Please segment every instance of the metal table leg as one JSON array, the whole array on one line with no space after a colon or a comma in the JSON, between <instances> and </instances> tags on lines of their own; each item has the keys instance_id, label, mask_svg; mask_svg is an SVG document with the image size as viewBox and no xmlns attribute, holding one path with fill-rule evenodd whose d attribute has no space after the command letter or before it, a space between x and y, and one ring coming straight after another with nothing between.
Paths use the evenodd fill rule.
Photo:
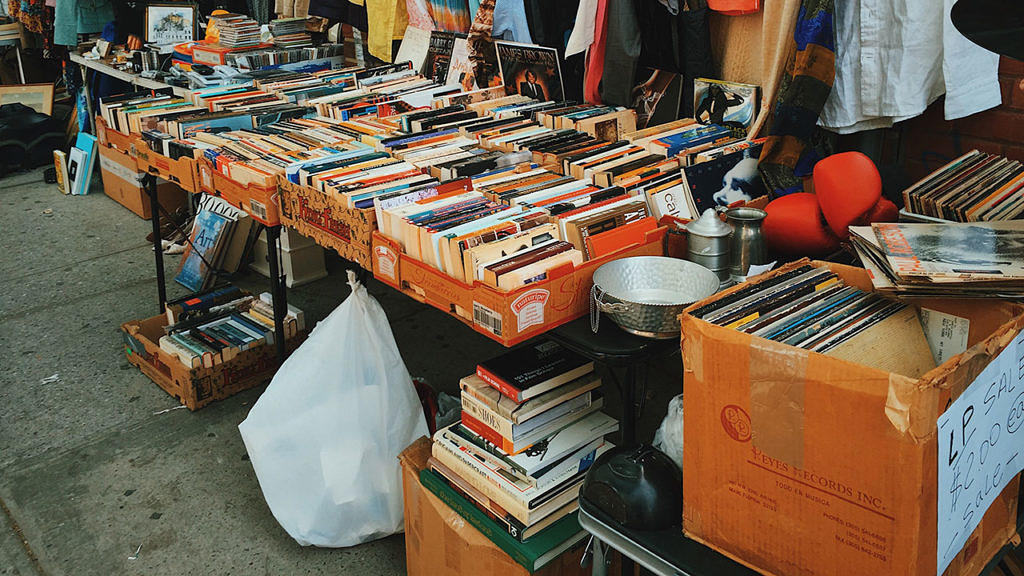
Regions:
<instances>
[{"instance_id":1,"label":"metal table leg","mask_svg":"<svg viewBox=\"0 0 1024 576\"><path fill-rule=\"evenodd\" d=\"M160 217L160 206L157 193L156 177L147 173L143 178L143 185L150 199L152 230L153 238L152 242L153 246L158 288L159 313L164 314L167 299L163 261L163 253Z\"/></svg>"},{"instance_id":2,"label":"metal table leg","mask_svg":"<svg viewBox=\"0 0 1024 576\"><path fill-rule=\"evenodd\" d=\"M279 363L283 363L285 358L285 328L284 324L287 311L286 282L285 275L280 271L279 249L281 225L267 227L266 231L267 237L269 268L272 288L271 292L274 312L275 338L276 351Z\"/></svg>"}]
</instances>

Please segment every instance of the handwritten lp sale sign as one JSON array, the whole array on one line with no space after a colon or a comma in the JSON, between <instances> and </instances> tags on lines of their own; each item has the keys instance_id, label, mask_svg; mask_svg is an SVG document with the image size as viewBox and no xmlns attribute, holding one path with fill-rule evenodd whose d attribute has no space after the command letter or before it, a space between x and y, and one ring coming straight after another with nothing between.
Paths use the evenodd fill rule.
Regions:
<instances>
[{"instance_id":1,"label":"handwritten lp sale sign","mask_svg":"<svg viewBox=\"0 0 1024 576\"><path fill-rule=\"evenodd\" d=\"M1024 468L1024 392L1024 333L1020 333L1012 341L949 408L938 418L938 525L937 572L940 576L964 545L990 505L1012 478Z\"/></svg>"}]
</instances>

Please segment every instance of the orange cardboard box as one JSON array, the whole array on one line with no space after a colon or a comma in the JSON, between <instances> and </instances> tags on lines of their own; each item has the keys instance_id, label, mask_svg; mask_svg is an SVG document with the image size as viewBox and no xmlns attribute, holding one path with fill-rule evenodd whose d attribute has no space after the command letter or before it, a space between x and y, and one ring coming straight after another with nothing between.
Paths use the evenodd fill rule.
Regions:
<instances>
[{"instance_id":1,"label":"orange cardboard box","mask_svg":"<svg viewBox=\"0 0 1024 576\"><path fill-rule=\"evenodd\" d=\"M504 576L529 576L529 572L438 498L422 486L419 480L419 472L426 467L431 453L431 441L423 436L405 449L399 457L402 469L407 572L408 576L462 576L471 575ZM583 544L567 551L536 572L533 576L589 576L591 567L581 568L580 564L583 548ZM619 574L614 561L610 574Z\"/></svg>"},{"instance_id":2,"label":"orange cardboard box","mask_svg":"<svg viewBox=\"0 0 1024 576\"><path fill-rule=\"evenodd\" d=\"M262 224L269 226L275 226L281 224L278 195L279 193L277 179L271 176L263 185L249 184L244 184L234 181L215 169L213 165L205 158L195 160L197 189L222 198L247 213Z\"/></svg>"},{"instance_id":3,"label":"orange cardboard box","mask_svg":"<svg viewBox=\"0 0 1024 576\"><path fill-rule=\"evenodd\" d=\"M462 320L479 332L507 346L512 346L586 314L590 305L590 293L594 271L602 265L615 259L636 256L660 256L664 254L664 226L645 232L644 240L601 257L584 262L577 269L568 263L548 271L547 278L511 291L503 291L478 281L469 285L403 253L401 246L379 232L374 232L371 260L375 277L419 301L427 303Z\"/></svg>"},{"instance_id":4,"label":"orange cardboard box","mask_svg":"<svg viewBox=\"0 0 1024 576\"><path fill-rule=\"evenodd\" d=\"M915 379L756 337L694 318L687 311L732 292L736 287L695 305L681 315L684 380L684 491L683 522L685 534L761 572L774 575L867 575L934 576L937 570L938 506L938 418L1024 326L1024 306L991 300L921 299L911 304L968 320L967 350ZM1015 539L1019 477L1014 477L995 499L944 575L976 575L1003 546ZM864 269L815 262L815 266L830 266L848 285L871 291L870 277ZM901 339L895 338L876 344L898 355ZM804 259L760 278L767 278L806 263Z\"/></svg>"},{"instance_id":5,"label":"orange cardboard box","mask_svg":"<svg viewBox=\"0 0 1024 576\"><path fill-rule=\"evenodd\" d=\"M104 190L105 194L144 219L151 219L151 204L149 195L142 187L141 180L143 173L138 171L135 159L126 152L107 146L97 146ZM187 194L178 186L169 182L160 182L157 187L157 196L162 207L169 213L184 205Z\"/></svg>"}]
</instances>

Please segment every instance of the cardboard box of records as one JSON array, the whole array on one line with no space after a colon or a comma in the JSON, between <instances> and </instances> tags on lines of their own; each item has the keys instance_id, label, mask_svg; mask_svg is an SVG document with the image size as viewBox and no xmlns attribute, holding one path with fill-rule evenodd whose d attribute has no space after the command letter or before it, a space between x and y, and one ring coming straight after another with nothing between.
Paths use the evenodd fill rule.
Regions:
<instances>
[{"instance_id":1,"label":"cardboard box of records","mask_svg":"<svg viewBox=\"0 0 1024 576\"><path fill-rule=\"evenodd\" d=\"M408 447L399 457L402 469L407 573L411 576L459 576L467 574L484 574L496 576L526 576L531 573L420 483L420 472L428 467L426 462L431 455L431 442L426 438L421 438ZM592 566L580 567L580 561L583 551L582 545L565 551L535 572L533 576L583 576L590 573ZM617 574L619 570L616 556L608 573Z\"/></svg>"},{"instance_id":2,"label":"cardboard box of records","mask_svg":"<svg viewBox=\"0 0 1024 576\"><path fill-rule=\"evenodd\" d=\"M300 233L312 239L320 246L332 249L344 258L358 264L369 271L372 239L372 234L377 228L374 207L360 209L346 207L337 196L323 192L315 188L290 182L285 176L278 176L279 196L282 223L295 229Z\"/></svg>"},{"instance_id":3,"label":"cardboard box of records","mask_svg":"<svg viewBox=\"0 0 1024 576\"><path fill-rule=\"evenodd\" d=\"M792 263L691 306L681 315L685 419L683 528L686 534L763 573L815 575L901 574L923 576L977 575L1003 546L1016 539L1020 460L1019 454L1024 386L1024 306L990 299L912 299L903 303L878 296L865 269L804 260Z\"/></svg>"},{"instance_id":4,"label":"cardboard box of records","mask_svg":"<svg viewBox=\"0 0 1024 576\"><path fill-rule=\"evenodd\" d=\"M165 391L193 411L198 409L216 400L220 400L269 381L279 366L275 346L263 344L238 352L230 358L211 366L188 367L181 359L160 346L159 341L165 336L164 327L169 320L164 314L146 319L127 322L121 326L127 359ZM287 339L286 348L290 354L304 339L309 332L299 331Z\"/></svg>"},{"instance_id":5,"label":"cardboard box of records","mask_svg":"<svg viewBox=\"0 0 1024 576\"><path fill-rule=\"evenodd\" d=\"M198 189L223 198L231 204L251 215L254 219L268 226L274 226L281 223L281 217L278 202L278 185L275 177L269 177L266 182L245 184L234 181L213 168L212 164L206 158L196 159Z\"/></svg>"},{"instance_id":6,"label":"cardboard box of records","mask_svg":"<svg viewBox=\"0 0 1024 576\"><path fill-rule=\"evenodd\" d=\"M593 274L598 267L614 259L636 256L659 256L664 254L663 238L667 229L660 227L643 233L644 241L624 246L603 256L588 260L577 266L567 262L545 272L545 278L506 292L480 281L466 283L404 253L401 244L377 231L373 233L372 267L375 277L419 301L427 303L458 318L479 332L507 346L512 346L586 314L589 309L589 300Z\"/></svg>"}]
</instances>

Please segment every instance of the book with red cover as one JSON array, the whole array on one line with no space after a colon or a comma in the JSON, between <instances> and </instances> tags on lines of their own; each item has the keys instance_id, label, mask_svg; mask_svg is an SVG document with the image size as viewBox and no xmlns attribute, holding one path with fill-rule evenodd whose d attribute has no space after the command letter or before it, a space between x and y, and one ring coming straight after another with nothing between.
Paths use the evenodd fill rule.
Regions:
<instances>
[{"instance_id":1,"label":"book with red cover","mask_svg":"<svg viewBox=\"0 0 1024 576\"><path fill-rule=\"evenodd\" d=\"M565 348L551 340L544 340L514 349L502 355L477 365L477 375L489 385L518 403L548 391L594 370L594 363L583 356Z\"/></svg>"}]
</instances>

